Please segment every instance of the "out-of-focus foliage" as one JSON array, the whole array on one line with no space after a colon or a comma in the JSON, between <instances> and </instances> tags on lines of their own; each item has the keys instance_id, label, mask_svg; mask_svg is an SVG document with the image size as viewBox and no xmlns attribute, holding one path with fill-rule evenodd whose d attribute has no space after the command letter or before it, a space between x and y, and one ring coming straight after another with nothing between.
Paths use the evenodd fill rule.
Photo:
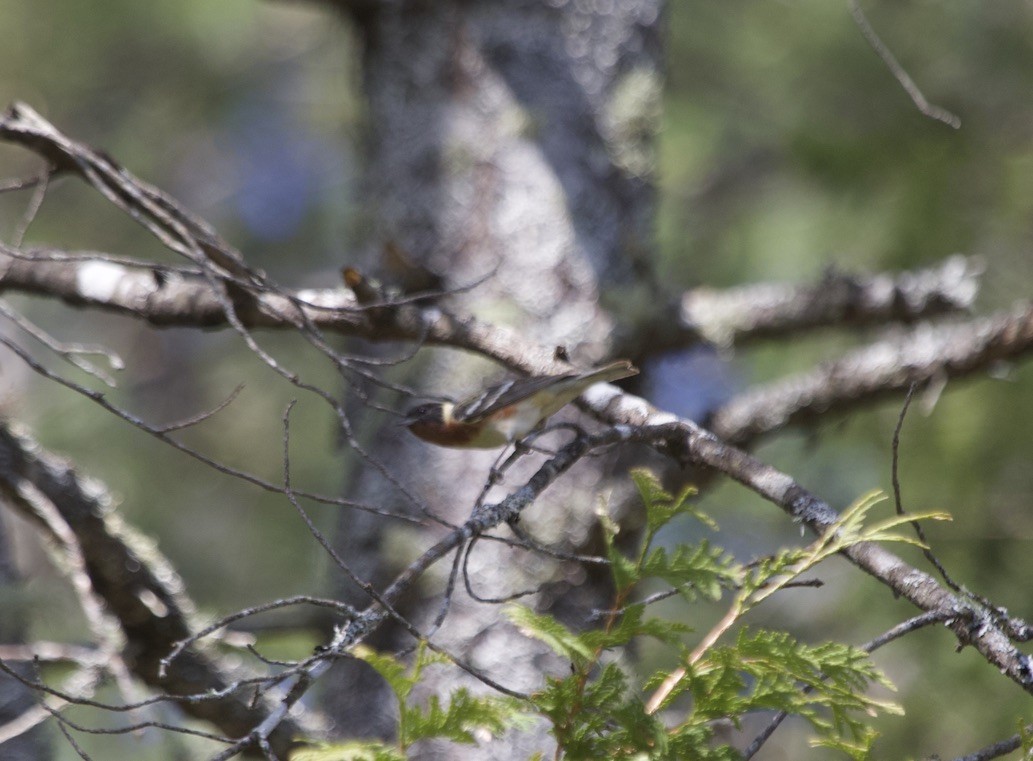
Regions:
<instances>
[{"instance_id":1,"label":"out-of-focus foliage","mask_svg":"<svg viewBox=\"0 0 1033 761\"><path fill-rule=\"evenodd\" d=\"M863 3L869 20L930 100L960 115L958 132L920 115L854 26L845 2L714 2L677 0L669 4L669 76L659 163L662 195L657 228L665 280L674 286L727 285L764 279L815 280L827 266L893 269L926 265L956 251L983 256L988 266L981 306L989 310L1030 295L1033 241L1033 6L1021 2ZM106 149L138 175L168 190L214 224L256 263L291 286L331 284L349 257L349 228L360 223L352 208L362 101L357 82L357 46L329 9L310 4L225 0L105 1L7 0L0 4L0 104L24 99L73 135ZM126 516L159 539L202 605L223 607L311 589L323 562L299 520L282 500L249 492L128 429L64 391L46 387L5 359L0 384L4 413L33 425L42 443L73 458L119 493ZM1033 572L1032 468L1033 370L1004 367L1000 376L950 385L928 416L919 403L904 426L900 470L908 509L947 509L956 522L926 529L935 548L959 579L1020 615L1033 618L1026 582ZM160 423L178 419L218 403L243 379L249 384L227 414L189 433L188 440L276 480L280 467L280 415L292 392L268 379L228 334L152 330L126 321L19 298L17 304L64 340L105 340L131 367L112 398ZM928 630L876 656L895 682L908 718L879 720L881 758L959 754L1015 731L1015 717L1028 715L1027 697L969 652L956 653L949 635ZM889 441L899 405L886 403L841 427L827 423L813 439L790 435L759 453L840 506L872 486L889 487ZM851 570L826 571L826 589L785 597L774 622L800 635L863 642L913 611ZM80 184L67 179L49 195L28 240L171 261L168 253ZM294 479L316 490L336 491L344 475L324 408L303 401L295 413ZM772 508L728 485L707 496L714 506L738 506L721 524L752 536L744 553L770 550L795 530ZM820 336L787 346L761 347L733 363L743 382L770 378L841 351L859 340ZM4 173L34 166L24 154L0 145ZM306 369L306 354L276 336L265 338L299 368ZM0 233L10 236L21 208L0 202ZM43 616L39 631L58 638L68 622ZM792 727L772 741L794 758ZM41 599L53 586L37 580L31 590ZM335 379L313 368L314 380L333 386ZM333 516L321 509L315 517L330 526Z\"/></svg>"},{"instance_id":2,"label":"out-of-focus foliage","mask_svg":"<svg viewBox=\"0 0 1033 761\"><path fill-rule=\"evenodd\" d=\"M928 265L955 251L981 256L988 266L978 306L986 312L1029 297L1033 273L1033 106L1027 88L1033 65L1033 8L1027 3L922 3L862 2L867 18L929 100L959 115L960 131L923 117L862 37L845 2L799 1L787 3L671 2L669 86L661 151L662 210L658 222L664 266L685 284L730 285L748 280L816 280L824 268L897 269ZM955 522L926 527L934 548L959 580L1028 619L1033 616L1025 581L1033 574L1032 452L1033 370L1021 366L999 368L999 375L950 384L930 411L921 397L904 425L900 454L903 495L908 510L945 509ZM878 758L956 756L1015 732L1016 717L1028 716L1028 698L968 651L955 652L949 634L927 630L875 656L895 682L908 717L879 722ZM840 506L862 489L890 486L890 443L900 401L858 415L841 427L830 421L814 436L791 435L762 447L759 453ZM827 588L784 600L779 622L796 630L863 642L909 614L908 605L886 601L885 591L846 571L826 576ZM736 361L745 381L772 379L860 344L860 339L822 335L792 344L758 348ZM762 552L793 531L781 516L731 484L708 496L716 503L739 500L742 513L719 517L726 530L734 520ZM802 757L800 747L775 736L786 757Z\"/></svg>"},{"instance_id":3,"label":"out-of-focus foliage","mask_svg":"<svg viewBox=\"0 0 1033 761\"><path fill-rule=\"evenodd\" d=\"M348 130L354 130L360 93L352 86L353 50L345 25L320 9L236 0L230 2L80 3L46 0L2 3L0 21L10 44L0 46L0 101L25 100L75 137L107 150L134 173L168 191L211 222L256 264L292 285L335 285L343 255L354 161ZM44 386L5 360L5 412L34 426L47 447L66 452L119 494L128 517L157 536L201 601L225 604L308 590L323 560L287 503L257 491L243 494L236 483L178 455L64 391ZM113 398L152 421L172 422L215 406L243 381L245 389L224 414L186 434L187 441L228 461L280 481L283 408L296 393L276 382L230 334L177 330L158 331L121 319L76 312L74 336L67 306L15 298L30 315L63 339L102 340L124 358L128 367ZM65 179L49 194L27 240L177 263L154 239L75 180ZM304 398L294 414L294 478L316 490L335 494L341 487L339 452L324 410ZM261 338L313 381L334 389L337 380L290 341L275 335ZM10 236L24 207L7 196L0 208L3 235ZM0 146L5 173L35 167L28 155ZM324 512L316 518L330 526L334 518Z\"/></svg>"}]
</instances>

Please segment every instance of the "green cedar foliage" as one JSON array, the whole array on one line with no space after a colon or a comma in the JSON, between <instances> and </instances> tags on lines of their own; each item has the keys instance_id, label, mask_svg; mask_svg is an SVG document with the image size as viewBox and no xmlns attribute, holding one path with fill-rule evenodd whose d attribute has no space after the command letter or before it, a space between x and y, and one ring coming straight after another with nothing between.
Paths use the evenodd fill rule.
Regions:
<instances>
[{"instance_id":1,"label":"green cedar foliage","mask_svg":"<svg viewBox=\"0 0 1033 761\"><path fill-rule=\"evenodd\" d=\"M543 687L524 702L501 696L475 696L459 688L444 705L436 697L416 707L409 697L428 664L449 662L421 644L411 666L362 646L353 653L374 667L386 680L397 698L399 713L398 740L394 745L372 742L329 745L296 752L294 761L394 761L407 758L407 750L420 739L443 738L459 743L475 743L474 730L497 736L516 721L547 720L558 745L557 759L667 759L721 761L739 758L737 751L714 740L715 723L738 724L747 713L781 711L808 721L814 732L813 743L853 759L867 759L876 734L870 720L879 713L900 713L898 706L867 695L870 684L891 685L862 651L842 643L805 644L785 632L745 627L741 620L747 613L815 567L819 562L860 541L918 542L896 529L913 520L947 518L941 513L892 517L868 523L869 512L883 498L876 492L865 496L845 511L837 523L807 547L788 549L745 565L705 541L668 550L653 545L658 531L677 516L688 515L715 530L717 526L690 501L693 489L670 495L651 472L640 470L631 474L645 505L645 528L636 552L626 557L616 546L617 525L601 509L600 516L615 589L614 601L598 628L576 633L552 617L515 604L506 608L507 617L527 635L538 639L571 665L567 674L546 676ZM682 623L648 616L641 586L660 580L687 601L730 599L726 614L690 648L684 644L691 630ZM672 670L642 680L619 664L621 653L640 636L658 640L672 650Z\"/></svg>"},{"instance_id":2,"label":"green cedar foliage","mask_svg":"<svg viewBox=\"0 0 1033 761\"><path fill-rule=\"evenodd\" d=\"M391 745L376 741L360 741L310 746L297 751L291 757L292 761L404 761L411 746L422 740L441 738L464 744L475 744L474 732L485 732L493 736L501 734L506 728L520 722L521 710L514 699L492 696L474 696L466 688L460 688L451 694L446 706L433 694L424 705L418 706L408 699L428 666L451 663L446 657L433 652L422 641L417 649L413 664L409 667L393 656L376 652L365 646L360 646L351 653L372 666L389 685L396 698L399 716L396 744Z\"/></svg>"}]
</instances>

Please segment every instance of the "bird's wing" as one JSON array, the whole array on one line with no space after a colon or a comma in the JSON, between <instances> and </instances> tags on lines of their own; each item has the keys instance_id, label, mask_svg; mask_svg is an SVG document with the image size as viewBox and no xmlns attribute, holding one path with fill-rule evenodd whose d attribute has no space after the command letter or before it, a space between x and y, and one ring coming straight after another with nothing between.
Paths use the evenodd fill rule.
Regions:
<instances>
[{"instance_id":1,"label":"bird's wing","mask_svg":"<svg viewBox=\"0 0 1033 761\"><path fill-rule=\"evenodd\" d=\"M559 375L541 376L512 380L489 388L477 396L459 403L452 412L457 421L472 423L481 420L499 410L528 398L562 380L578 377L578 373L573 372Z\"/></svg>"}]
</instances>

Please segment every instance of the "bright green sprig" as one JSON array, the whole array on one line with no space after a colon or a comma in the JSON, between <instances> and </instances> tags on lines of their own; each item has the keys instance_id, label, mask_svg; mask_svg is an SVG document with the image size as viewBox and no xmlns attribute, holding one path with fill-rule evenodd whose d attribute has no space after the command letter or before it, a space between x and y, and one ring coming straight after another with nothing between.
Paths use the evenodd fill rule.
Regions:
<instances>
[{"instance_id":1,"label":"bright green sprig","mask_svg":"<svg viewBox=\"0 0 1033 761\"><path fill-rule=\"evenodd\" d=\"M920 542L897 529L916 520L946 520L941 512L870 520L870 513L884 497L876 491L860 498L826 532L806 547L784 549L744 566L721 548L705 540L669 549L655 544L658 533L675 518L685 515L716 531L717 525L691 501L695 491L689 487L671 495L649 471L637 470L631 474L645 507L645 523L636 549L628 555L620 552L616 540L619 528L603 509L599 515L614 586L613 606L602 613L602 626L577 632L550 616L516 604L506 607L506 616L524 634L539 640L571 665L568 674L546 677L544 686L522 704L508 697L474 696L463 687L453 692L446 703L434 696L417 705L412 693L429 665L450 663L421 644L411 665L363 647L353 652L383 676L398 702L399 722L396 743L358 742L310 747L291 756L293 761L399 761L407 757L415 742L436 738L470 745L482 734L497 736L514 723L546 718L557 743L556 758L643 759L701 761L732 761L738 753L714 740L714 727L759 711L782 711L808 721L816 736L811 743L854 759L868 759L876 733L870 722L874 715L899 713L898 706L868 695L871 684L890 685L864 652L843 643L802 644L787 633L743 626L742 617L830 557L860 542ZM684 642L691 629L681 622L651 615L640 587L659 580L690 604L730 596L728 611L691 649ZM679 652L679 668L640 680L622 666L620 655L639 638L655 639ZM734 629L730 644L721 642Z\"/></svg>"}]
</instances>

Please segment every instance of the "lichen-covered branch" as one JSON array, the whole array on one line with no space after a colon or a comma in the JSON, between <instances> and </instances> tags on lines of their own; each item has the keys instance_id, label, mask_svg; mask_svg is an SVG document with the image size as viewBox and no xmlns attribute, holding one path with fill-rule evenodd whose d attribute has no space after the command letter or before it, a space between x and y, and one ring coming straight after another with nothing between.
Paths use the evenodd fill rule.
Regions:
<instances>
[{"instance_id":1,"label":"lichen-covered branch","mask_svg":"<svg viewBox=\"0 0 1033 761\"><path fill-rule=\"evenodd\" d=\"M963 313L972 308L984 267L978 260L956 255L931 268L895 273L854 274L831 269L814 283L760 283L723 289L696 287L665 304L654 296L633 328L622 331L614 352L642 363L648 357L705 342L723 349L744 346L761 339L789 340L819 329L838 328L858 329L871 326L909 324L947 314Z\"/></svg>"},{"instance_id":2,"label":"lichen-covered branch","mask_svg":"<svg viewBox=\"0 0 1033 761\"><path fill-rule=\"evenodd\" d=\"M106 609L118 622L129 643L122 656L136 677L155 688L173 695L195 695L224 690L236 681L212 650L196 648L184 653L164 679L158 677L159 664L175 643L193 632L193 605L184 592L178 575L156 548L125 525L111 508L108 492L98 482L81 477L68 462L44 450L24 433L16 432L7 424L0 426L0 493L7 505L50 532L25 494L32 493L59 514L76 540L92 590L105 603ZM253 704L251 695L240 693L216 700L186 702L182 708L190 714L212 722L230 736L245 735L264 714L263 703ZM284 751L300 726L289 720L270 739L274 746Z\"/></svg>"},{"instance_id":3,"label":"lichen-covered branch","mask_svg":"<svg viewBox=\"0 0 1033 761\"><path fill-rule=\"evenodd\" d=\"M984 267L977 261L956 254L933 267L898 273L854 274L831 270L814 284L764 283L725 289L695 288L681 297L679 327L688 333L720 346L741 345L753 339L795 337L807 331L830 327L860 327L898 323L907 324L944 314L957 313L972 308Z\"/></svg>"},{"instance_id":4,"label":"lichen-covered branch","mask_svg":"<svg viewBox=\"0 0 1033 761\"><path fill-rule=\"evenodd\" d=\"M920 325L908 333L887 338L837 359L823 363L809 371L748 390L723 405L709 416L706 425L725 441L744 446L787 425L808 425L828 416L907 389L913 383L924 384L942 382L991 370L997 362L1018 359L1033 350L1033 305L1021 302L1008 311L965 321Z\"/></svg>"},{"instance_id":5,"label":"lichen-covered branch","mask_svg":"<svg viewBox=\"0 0 1033 761\"><path fill-rule=\"evenodd\" d=\"M160 327L230 327L223 302L209 280L199 272L130 262L91 252L69 252L38 248L18 250L0 244L0 292L13 291L60 299L73 306L117 313ZM244 327L291 330L304 327L377 341L411 341L471 350L492 357L510 367L531 372L550 372L562 367L552 353L528 341L513 330L485 323L471 316L456 315L443 308L404 301L381 306L360 304L351 290L342 286L300 290L266 289L254 291L250 308L237 314Z\"/></svg>"},{"instance_id":6,"label":"lichen-covered branch","mask_svg":"<svg viewBox=\"0 0 1033 761\"><path fill-rule=\"evenodd\" d=\"M612 423L629 425L653 432L653 443L683 461L705 466L726 475L775 505L816 533L824 532L836 522L838 514L831 506L786 474L721 439L690 421L678 421L669 414L655 409L644 400L628 395L610 398L597 412ZM862 543L847 548L843 553L850 561L923 611L947 614L946 625L953 631L961 645L972 645L989 662L1025 690L1033 695L1033 660L1014 646L1006 632L1030 632L1023 622L1000 622L998 611L990 611L947 590L931 576L919 570L878 544Z\"/></svg>"}]
</instances>

